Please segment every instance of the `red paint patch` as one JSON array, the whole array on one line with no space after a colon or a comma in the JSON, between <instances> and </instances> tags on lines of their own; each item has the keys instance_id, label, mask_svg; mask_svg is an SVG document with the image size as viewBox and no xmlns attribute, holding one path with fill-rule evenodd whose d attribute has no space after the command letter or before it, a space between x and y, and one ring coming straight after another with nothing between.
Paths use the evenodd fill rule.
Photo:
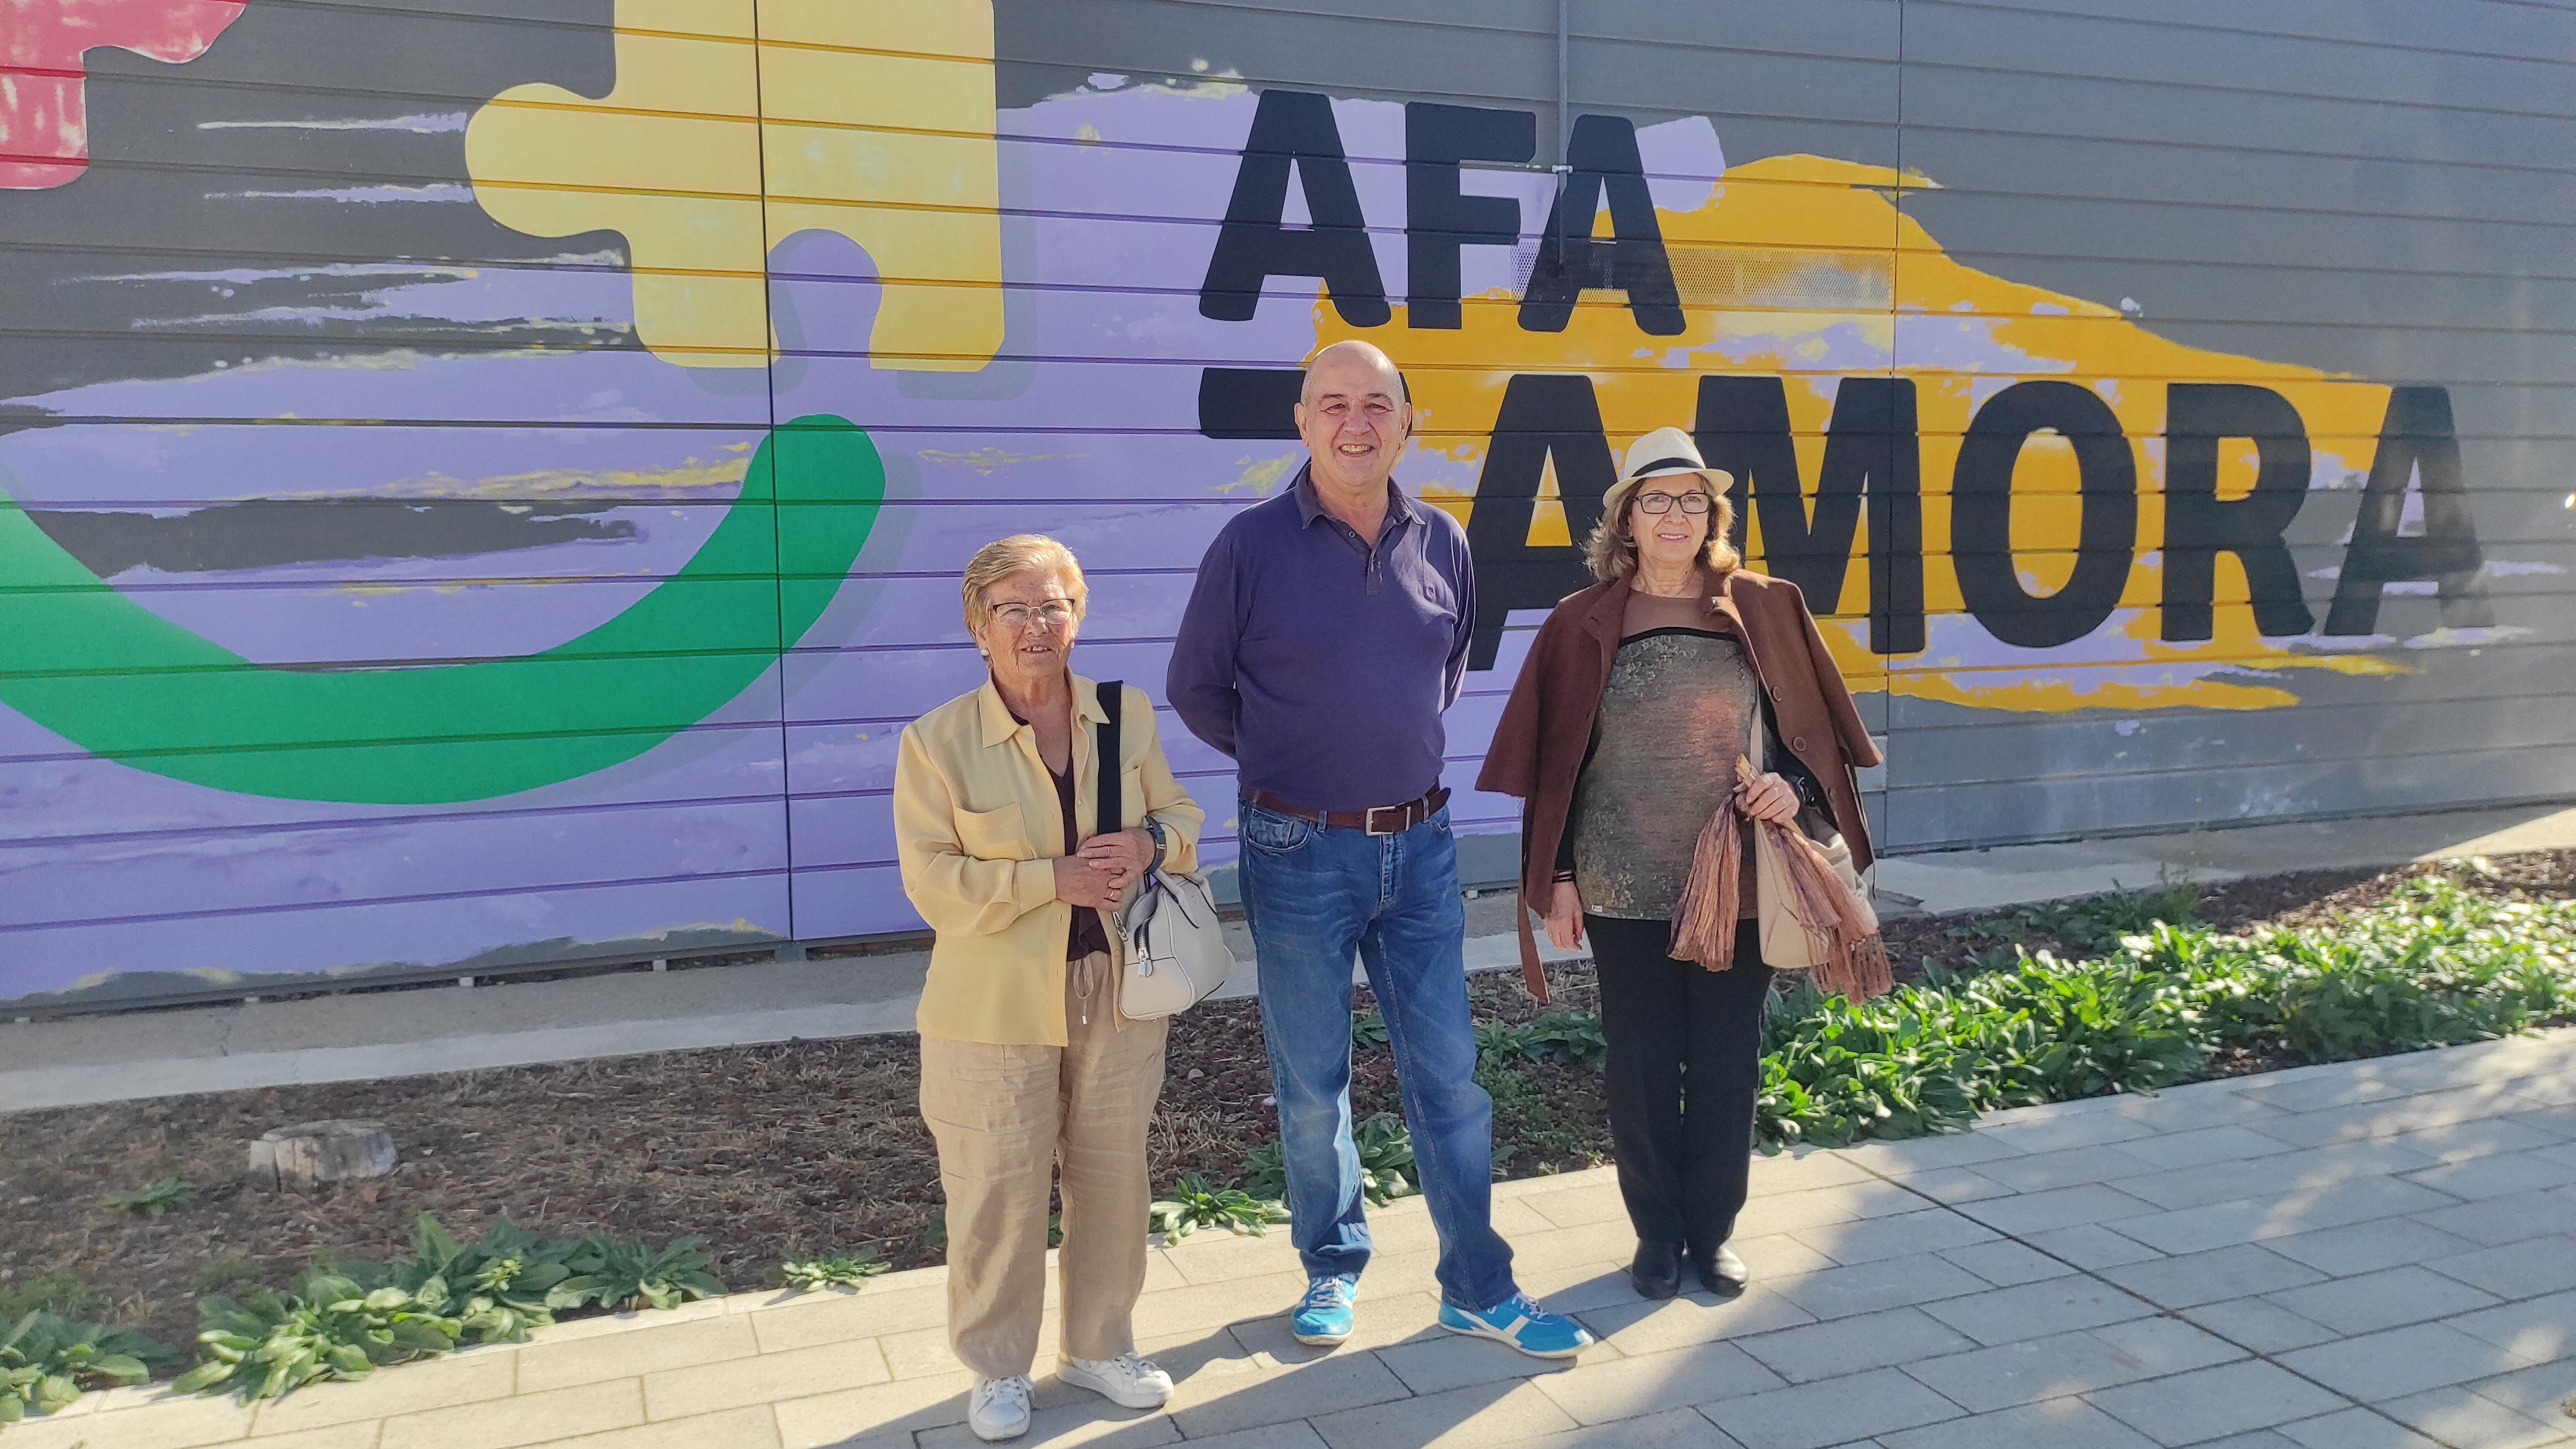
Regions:
<instances>
[{"instance_id":1,"label":"red paint patch","mask_svg":"<svg viewBox=\"0 0 2576 1449\"><path fill-rule=\"evenodd\" d=\"M94 48L121 48L169 63L185 63L203 54L223 30L241 15L248 0L0 0L0 188L39 189L63 185L79 177L88 162L84 52Z\"/></svg>"}]
</instances>

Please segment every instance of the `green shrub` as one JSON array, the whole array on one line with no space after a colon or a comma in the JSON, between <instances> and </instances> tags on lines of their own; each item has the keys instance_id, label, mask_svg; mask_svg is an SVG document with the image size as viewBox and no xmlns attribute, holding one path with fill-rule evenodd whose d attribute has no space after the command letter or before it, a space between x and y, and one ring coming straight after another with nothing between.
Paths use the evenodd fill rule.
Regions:
<instances>
[{"instance_id":1,"label":"green shrub","mask_svg":"<svg viewBox=\"0 0 2576 1449\"><path fill-rule=\"evenodd\" d=\"M2158 885L2151 889L2118 889L2092 897L2012 907L1948 931L1953 938L1999 940L2008 946L2023 943L2034 930L2046 930L2071 951L2105 951L2117 946L2125 936L2146 931L2159 923L2190 925L2196 923L2196 909L2202 891L2189 878L2160 872ZM2008 949L2002 955L2006 965L2014 958ZM1989 953L1979 953L1978 961L1991 959Z\"/></svg>"},{"instance_id":2,"label":"green shrub","mask_svg":"<svg viewBox=\"0 0 2576 1449\"><path fill-rule=\"evenodd\" d=\"M694 1237L682 1237L658 1251L645 1244L593 1235L580 1241L565 1260L570 1273L546 1293L545 1306L558 1310L594 1304L614 1310L674 1308L687 1301L720 1295L726 1290Z\"/></svg>"},{"instance_id":3,"label":"green shrub","mask_svg":"<svg viewBox=\"0 0 2576 1449\"><path fill-rule=\"evenodd\" d=\"M78 1321L108 1317L114 1301L108 1292L73 1274L55 1271L12 1283L0 1283L0 1323L12 1324L29 1313L40 1310Z\"/></svg>"},{"instance_id":4,"label":"green shrub","mask_svg":"<svg viewBox=\"0 0 2576 1449\"><path fill-rule=\"evenodd\" d=\"M805 1260L792 1260L782 1263L779 1270L781 1280L793 1291L810 1293L833 1287L862 1288L868 1279L887 1271L889 1265L870 1248L861 1249Z\"/></svg>"},{"instance_id":5,"label":"green shrub","mask_svg":"<svg viewBox=\"0 0 2576 1449\"><path fill-rule=\"evenodd\" d=\"M258 1286L264 1276L262 1268L254 1259L236 1255L225 1255L207 1260L191 1273L189 1284L190 1292L199 1296L234 1292Z\"/></svg>"},{"instance_id":6,"label":"green shrub","mask_svg":"<svg viewBox=\"0 0 2576 1449\"><path fill-rule=\"evenodd\" d=\"M432 1216L424 1213L415 1223L412 1254L382 1268L352 1264L347 1271L365 1287L392 1286L444 1305L460 1322L460 1338L474 1343L525 1342L530 1329L554 1322L549 1295L572 1276L571 1263L586 1243L539 1238L502 1217L472 1245L462 1244Z\"/></svg>"},{"instance_id":7,"label":"green shrub","mask_svg":"<svg viewBox=\"0 0 2576 1449\"><path fill-rule=\"evenodd\" d=\"M2146 1092L2194 1079L2221 1045L2270 1046L2322 1062L2494 1038L2576 1014L2576 902L2480 899L2441 876L2404 883L2384 905L2315 930L2278 929L2238 938L2151 915L2145 930L2123 936L2107 956L2071 964L2014 949L2008 964L1962 976L1936 970L1865 1005L1819 995L1801 979L1776 1001L1768 1022L1756 1137L1766 1152L1799 1142L1833 1145L1965 1128L1981 1110L2120 1092ZM2150 911L2132 900L2124 920Z\"/></svg>"},{"instance_id":8,"label":"green shrub","mask_svg":"<svg viewBox=\"0 0 2576 1449\"><path fill-rule=\"evenodd\" d=\"M1371 1202L1378 1205L1419 1193L1418 1174L1408 1126L1401 1117L1380 1113L1361 1120L1354 1126L1354 1139L1362 1169L1362 1187Z\"/></svg>"},{"instance_id":9,"label":"green shrub","mask_svg":"<svg viewBox=\"0 0 2576 1449\"><path fill-rule=\"evenodd\" d=\"M173 1176L163 1178L133 1191L109 1195L107 1201L110 1206L130 1212L138 1212L156 1218L194 1198L196 1191L195 1186L182 1177Z\"/></svg>"},{"instance_id":10,"label":"green shrub","mask_svg":"<svg viewBox=\"0 0 2576 1449\"><path fill-rule=\"evenodd\" d=\"M1597 1012L1569 1008L1514 1027L1490 1023L1476 1028L1480 1067L1493 1068L1515 1059L1600 1066L1607 1049Z\"/></svg>"},{"instance_id":11,"label":"green shrub","mask_svg":"<svg viewBox=\"0 0 2576 1449\"><path fill-rule=\"evenodd\" d=\"M524 1342L530 1329L552 1323L556 1312L592 1305L668 1307L724 1291L692 1239L679 1239L663 1250L595 1235L575 1241L542 1238L501 1218L472 1243L462 1242L426 1213L415 1223L411 1253L388 1263L343 1259L303 1274L283 1293L260 1288L237 1297L207 1296L200 1301L202 1363L176 1381L181 1391L234 1394L246 1400L278 1397L310 1383L363 1377L377 1366L441 1354L467 1344Z\"/></svg>"},{"instance_id":12,"label":"green shrub","mask_svg":"<svg viewBox=\"0 0 2576 1449\"><path fill-rule=\"evenodd\" d=\"M1377 1113L1354 1124L1354 1141L1361 1160L1363 1193L1370 1205L1382 1205L1420 1191L1408 1127L1399 1116ZM1246 1159L1244 1170L1247 1191L1256 1198L1284 1200L1287 1190L1281 1142L1275 1139L1254 1150Z\"/></svg>"},{"instance_id":13,"label":"green shrub","mask_svg":"<svg viewBox=\"0 0 2576 1449\"><path fill-rule=\"evenodd\" d=\"M1382 1013L1373 1010L1353 1017L1351 1031L1351 1044L1354 1052L1387 1045L1389 1040L1388 1028Z\"/></svg>"},{"instance_id":14,"label":"green shrub","mask_svg":"<svg viewBox=\"0 0 2576 1449\"><path fill-rule=\"evenodd\" d=\"M1167 1241L1178 1241L1200 1227L1222 1228L1240 1234L1261 1236L1270 1224L1288 1221L1288 1212L1277 1200L1258 1198L1239 1188L1216 1188L1195 1174L1184 1174L1167 1198L1152 1203L1149 1213L1149 1228L1163 1234Z\"/></svg>"},{"instance_id":15,"label":"green shrub","mask_svg":"<svg viewBox=\"0 0 2576 1449\"><path fill-rule=\"evenodd\" d=\"M1801 977L1774 1006L1766 1022L1762 1076L1756 1099L1757 1144L1766 1151L1801 1142L1833 1147L1871 1136L1903 1137L1963 1128L1978 1111L1968 1068L1952 1037L1955 1023L1946 996L1907 987L1858 1009L1839 997L1823 998Z\"/></svg>"},{"instance_id":16,"label":"green shrub","mask_svg":"<svg viewBox=\"0 0 2576 1449\"><path fill-rule=\"evenodd\" d=\"M69 1406L87 1389L142 1382L150 1376L152 1364L176 1361L177 1350L134 1332L70 1318L42 1310L32 1310L15 1319L0 1337L0 1424L17 1422L31 1413L50 1414Z\"/></svg>"},{"instance_id":17,"label":"green shrub","mask_svg":"<svg viewBox=\"0 0 2576 1449\"><path fill-rule=\"evenodd\" d=\"M451 1351L464 1329L460 1320L442 1311L449 1306L444 1294L417 1293L389 1285L369 1290L342 1273L319 1269L303 1274L285 1294L261 1289L237 1301L219 1296L202 1300L200 1342L208 1360L175 1381L179 1392L228 1392L245 1401L276 1398L313 1382L362 1379L376 1367Z\"/></svg>"},{"instance_id":18,"label":"green shrub","mask_svg":"<svg viewBox=\"0 0 2576 1449\"><path fill-rule=\"evenodd\" d=\"M1246 1190L1257 1197L1284 1200L1287 1192L1284 1168L1284 1152L1281 1140L1274 1138L1248 1154L1243 1168Z\"/></svg>"}]
</instances>

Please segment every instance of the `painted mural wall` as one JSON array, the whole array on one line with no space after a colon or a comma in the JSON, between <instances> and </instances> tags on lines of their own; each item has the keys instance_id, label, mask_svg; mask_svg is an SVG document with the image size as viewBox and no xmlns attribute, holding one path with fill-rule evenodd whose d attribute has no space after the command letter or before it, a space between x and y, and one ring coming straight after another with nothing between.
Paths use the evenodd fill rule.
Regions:
<instances>
[{"instance_id":1,"label":"painted mural wall","mask_svg":"<svg viewBox=\"0 0 2576 1449\"><path fill-rule=\"evenodd\" d=\"M1574 554L1628 440L1677 423L1732 472L1754 565L1800 583L1890 756L1864 783L1891 851L2576 796L2576 629L2576 12L2479 0L2180 0L2143 22L2104 0L1572 0L1561 76L1554 0L1332 7L1119 0L368 0L0 0L0 994L181 992L276 975L517 963L907 931L886 806L898 730L979 678L953 579L975 546L1032 529L1072 545L1094 587L1078 667L1160 691L1167 643L1206 540L1292 474L1295 367L1321 343L1364 336L1399 359L1420 408L1403 482L1466 523L1485 610L1449 753L1471 865L1507 878L1514 807L1466 788L1537 617L1583 579ZM1166 718L1175 768L1224 822L1231 770Z\"/></svg>"}]
</instances>

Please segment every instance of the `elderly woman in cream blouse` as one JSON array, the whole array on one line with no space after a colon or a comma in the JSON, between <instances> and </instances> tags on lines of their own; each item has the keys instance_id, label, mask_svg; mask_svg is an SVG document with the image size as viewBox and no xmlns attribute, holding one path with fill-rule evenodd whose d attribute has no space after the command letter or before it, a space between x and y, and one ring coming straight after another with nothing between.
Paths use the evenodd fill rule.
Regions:
<instances>
[{"instance_id":1,"label":"elderly woman in cream blouse","mask_svg":"<svg viewBox=\"0 0 2576 1449\"><path fill-rule=\"evenodd\" d=\"M922 1112L936 1139L947 1206L950 1331L953 1352L978 1375L969 1400L969 1428L986 1441L1024 1433L1043 1301L1051 1177L1060 1176L1062 1210L1060 1378L1133 1410L1160 1407L1173 1391L1170 1377L1135 1352L1130 1318L1145 1273L1149 1204L1145 1134L1164 1075L1165 1021L1126 1022L1118 1013L1113 933L1102 922L1149 869L1193 870L1203 813L1177 784L1157 738L1151 701L1133 687L1122 692L1118 776L1127 829L1097 835L1099 689L1068 667L1088 593L1075 557L1055 539L1021 534L980 549L961 580L965 623L990 667L985 683L919 718L902 733L893 800L902 884L936 936L919 1014Z\"/></svg>"}]
</instances>

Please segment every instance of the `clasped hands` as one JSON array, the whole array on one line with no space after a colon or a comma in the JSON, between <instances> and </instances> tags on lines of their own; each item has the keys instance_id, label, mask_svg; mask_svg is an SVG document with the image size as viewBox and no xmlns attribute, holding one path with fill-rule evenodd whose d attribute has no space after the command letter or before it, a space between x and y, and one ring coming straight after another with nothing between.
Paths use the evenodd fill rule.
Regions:
<instances>
[{"instance_id":1,"label":"clasped hands","mask_svg":"<svg viewBox=\"0 0 2576 1449\"><path fill-rule=\"evenodd\" d=\"M1802 805L1797 790L1787 779L1776 773L1765 773L1738 787L1736 804L1751 819L1782 823L1794 822ZM1561 880L1554 885L1551 897L1541 914L1549 941L1560 949L1571 950L1581 946L1583 909L1575 883Z\"/></svg>"},{"instance_id":2,"label":"clasped hands","mask_svg":"<svg viewBox=\"0 0 2576 1449\"><path fill-rule=\"evenodd\" d=\"M1116 910L1130 888L1152 865L1155 849L1152 836L1140 827L1092 837L1073 854L1053 860L1057 898L1073 905L1105 910Z\"/></svg>"}]
</instances>

